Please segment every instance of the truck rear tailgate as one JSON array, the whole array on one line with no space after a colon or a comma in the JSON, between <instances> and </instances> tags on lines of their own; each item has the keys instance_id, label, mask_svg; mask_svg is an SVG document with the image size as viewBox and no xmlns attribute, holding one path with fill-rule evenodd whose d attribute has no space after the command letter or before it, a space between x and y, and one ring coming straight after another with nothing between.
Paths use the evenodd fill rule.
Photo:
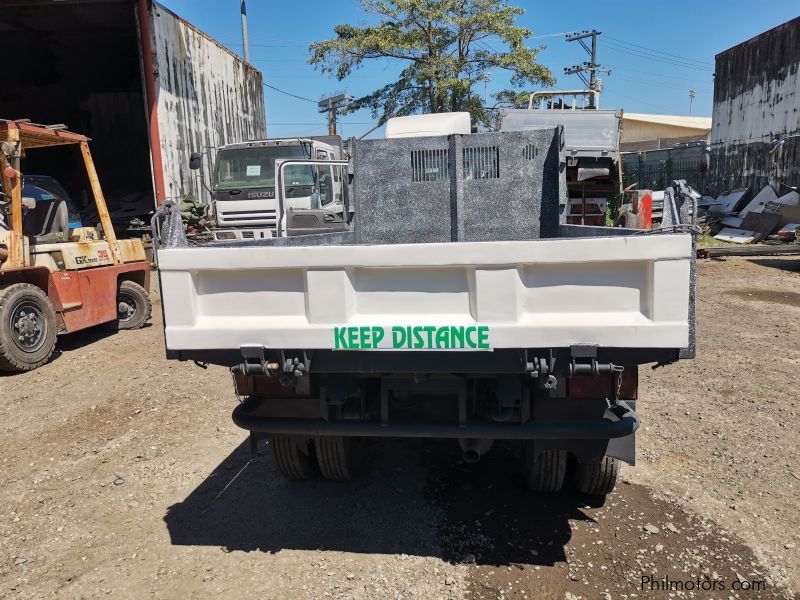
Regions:
<instances>
[{"instance_id":1,"label":"truck rear tailgate","mask_svg":"<svg viewBox=\"0 0 800 600\"><path fill-rule=\"evenodd\" d=\"M491 242L358 246L266 246L162 248L158 250L167 350L234 350L249 344L275 349L440 350L565 347L580 343L619 348L685 348L689 341L689 315L691 236L687 234Z\"/></svg>"}]
</instances>

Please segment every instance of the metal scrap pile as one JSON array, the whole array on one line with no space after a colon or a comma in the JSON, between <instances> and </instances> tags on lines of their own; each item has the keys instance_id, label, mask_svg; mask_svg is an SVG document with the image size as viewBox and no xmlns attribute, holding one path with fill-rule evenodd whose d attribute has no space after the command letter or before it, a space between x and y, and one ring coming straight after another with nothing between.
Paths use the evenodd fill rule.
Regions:
<instances>
[{"instance_id":1,"label":"metal scrap pile","mask_svg":"<svg viewBox=\"0 0 800 600\"><path fill-rule=\"evenodd\" d=\"M787 194L780 196L772 186L768 185L754 195L749 188L738 189L726 192L716 197L704 196L698 205L706 211L708 228L717 240L740 244L746 244L763 241L772 237L787 241L794 240L800 231L800 194L792 188Z\"/></svg>"}]
</instances>

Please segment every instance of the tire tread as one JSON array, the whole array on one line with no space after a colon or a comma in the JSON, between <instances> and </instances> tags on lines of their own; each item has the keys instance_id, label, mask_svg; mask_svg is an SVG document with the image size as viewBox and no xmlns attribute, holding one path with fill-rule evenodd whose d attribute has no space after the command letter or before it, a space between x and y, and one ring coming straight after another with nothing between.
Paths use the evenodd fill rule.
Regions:
<instances>
[{"instance_id":1,"label":"tire tread","mask_svg":"<svg viewBox=\"0 0 800 600\"><path fill-rule=\"evenodd\" d=\"M311 478L314 474L313 462L311 458L311 449L308 455L303 454L298 447L294 438L287 436L277 436L269 439L269 444L271 451L273 463L282 476L290 480L305 480Z\"/></svg>"},{"instance_id":2,"label":"tire tread","mask_svg":"<svg viewBox=\"0 0 800 600\"><path fill-rule=\"evenodd\" d=\"M614 489L617 480L620 467L620 460L611 457L601 456L584 463L576 462L571 469L571 484L578 492L589 495L606 495Z\"/></svg>"},{"instance_id":3,"label":"tire tread","mask_svg":"<svg viewBox=\"0 0 800 600\"><path fill-rule=\"evenodd\" d=\"M320 471L325 478L335 481L351 481L356 477L360 461L360 454L359 441L351 438L336 436L328 436L315 439L315 450Z\"/></svg>"},{"instance_id":4,"label":"tire tread","mask_svg":"<svg viewBox=\"0 0 800 600\"><path fill-rule=\"evenodd\" d=\"M56 314L51 302L39 287L29 283L16 283L0 289L0 371L21 372L33 370L47 363L50 359L55 349L56 341ZM39 296L43 303L44 311L50 313L51 319L50 327L53 332L49 350L43 358L31 363L19 361L14 355L13 349L4 347L2 334L6 323L4 312L4 307L9 301L9 297L20 289L32 292L34 296Z\"/></svg>"},{"instance_id":5,"label":"tire tread","mask_svg":"<svg viewBox=\"0 0 800 600\"><path fill-rule=\"evenodd\" d=\"M567 453L563 450L545 450L538 453L534 453L532 445L526 448L524 459L527 485L532 491L543 492L557 492L561 490L565 478L567 459Z\"/></svg>"}]
</instances>

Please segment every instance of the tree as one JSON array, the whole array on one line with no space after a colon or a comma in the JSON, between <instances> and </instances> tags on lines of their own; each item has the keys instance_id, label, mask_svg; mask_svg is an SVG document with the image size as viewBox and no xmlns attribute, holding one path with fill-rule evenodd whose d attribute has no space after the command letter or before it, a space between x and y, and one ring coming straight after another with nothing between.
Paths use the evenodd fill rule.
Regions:
<instances>
[{"instance_id":1,"label":"tree","mask_svg":"<svg viewBox=\"0 0 800 600\"><path fill-rule=\"evenodd\" d=\"M482 82L491 69L501 69L509 72L512 89L501 91L498 99L513 97L521 87L532 84L553 85L554 79L550 70L535 61L542 47L530 48L525 43L533 32L516 24L516 19L525 10L508 5L508 0L361 0L363 11L378 17L378 24L359 26L341 23L334 28L336 38L310 44L310 62L326 73L333 73L341 81L369 59L394 59L402 62L404 66L397 80L353 101L347 108L347 113L366 108L383 121L392 116L428 112L469 111L477 122L488 123L490 114L473 88L477 82Z\"/></svg>"}]
</instances>

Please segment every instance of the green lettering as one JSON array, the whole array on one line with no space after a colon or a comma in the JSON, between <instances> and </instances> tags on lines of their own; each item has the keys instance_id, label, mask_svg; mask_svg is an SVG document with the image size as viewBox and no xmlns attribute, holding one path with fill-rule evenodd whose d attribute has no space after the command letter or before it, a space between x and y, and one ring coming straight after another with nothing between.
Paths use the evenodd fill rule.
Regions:
<instances>
[{"instance_id":1,"label":"green lettering","mask_svg":"<svg viewBox=\"0 0 800 600\"><path fill-rule=\"evenodd\" d=\"M437 349L441 348L448 349L450 348L450 344L449 327L439 327L436 332L436 347Z\"/></svg>"},{"instance_id":2,"label":"green lettering","mask_svg":"<svg viewBox=\"0 0 800 600\"><path fill-rule=\"evenodd\" d=\"M436 329L436 328L431 326L427 326L423 328L427 335L427 344L426 348L434 348L433 341L433 335Z\"/></svg>"},{"instance_id":3,"label":"green lettering","mask_svg":"<svg viewBox=\"0 0 800 600\"><path fill-rule=\"evenodd\" d=\"M360 327L359 331L360 335L360 342L362 348L371 348L370 341L370 327Z\"/></svg>"},{"instance_id":4,"label":"green lettering","mask_svg":"<svg viewBox=\"0 0 800 600\"><path fill-rule=\"evenodd\" d=\"M346 343L344 335L345 327L335 327L334 332L335 348L338 349L342 348L346 348Z\"/></svg>"},{"instance_id":5,"label":"green lettering","mask_svg":"<svg viewBox=\"0 0 800 600\"><path fill-rule=\"evenodd\" d=\"M373 327L372 330L373 348L378 348L381 342L385 335L385 330L381 327Z\"/></svg>"},{"instance_id":6,"label":"green lettering","mask_svg":"<svg viewBox=\"0 0 800 600\"><path fill-rule=\"evenodd\" d=\"M353 349L354 348L358 348L358 329L355 327L348 327L347 336L348 340L349 348Z\"/></svg>"},{"instance_id":7,"label":"green lettering","mask_svg":"<svg viewBox=\"0 0 800 600\"><path fill-rule=\"evenodd\" d=\"M392 340L393 348L401 348L404 346L406 339L406 333L404 328L395 326L396 327L392 327Z\"/></svg>"},{"instance_id":8,"label":"green lettering","mask_svg":"<svg viewBox=\"0 0 800 600\"><path fill-rule=\"evenodd\" d=\"M417 349L424 347L424 341L421 335L423 328L418 326L413 328L414 342L413 348Z\"/></svg>"},{"instance_id":9,"label":"green lettering","mask_svg":"<svg viewBox=\"0 0 800 600\"><path fill-rule=\"evenodd\" d=\"M473 338L472 334L476 333L477 327L471 326L466 328L466 339L467 343L470 348L476 348L477 345Z\"/></svg>"},{"instance_id":10,"label":"green lettering","mask_svg":"<svg viewBox=\"0 0 800 600\"><path fill-rule=\"evenodd\" d=\"M464 327L462 326L456 327L454 326L450 328L451 348L464 348Z\"/></svg>"},{"instance_id":11,"label":"green lettering","mask_svg":"<svg viewBox=\"0 0 800 600\"><path fill-rule=\"evenodd\" d=\"M488 326L478 326L478 347L484 349L490 349L488 338L488 333L489 329Z\"/></svg>"}]
</instances>

